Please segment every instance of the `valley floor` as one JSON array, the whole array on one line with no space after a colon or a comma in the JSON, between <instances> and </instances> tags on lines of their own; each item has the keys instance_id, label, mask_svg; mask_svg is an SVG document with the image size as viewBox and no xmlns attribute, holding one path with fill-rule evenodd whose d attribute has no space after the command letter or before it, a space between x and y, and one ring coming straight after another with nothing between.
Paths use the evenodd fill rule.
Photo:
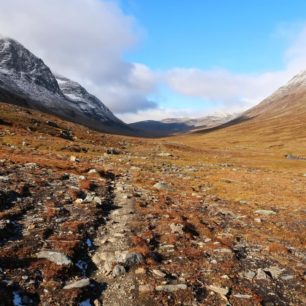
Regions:
<instances>
[{"instance_id":1,"label":"valley floor","mask_svg":"<svg viewBox=\"0 0 306 306\"><path fill-rule=\"evenodd\" d=\"M287 159L284 154L306 155L301 145L297 153L293 147L266 146L224 139L224 143L212 135L191 135L162 139L140 139L100 134L53 117L0 103L0 305L204 305L305 305L305 267L306 161L302 159Z\"/></svg>"}]
</instances>

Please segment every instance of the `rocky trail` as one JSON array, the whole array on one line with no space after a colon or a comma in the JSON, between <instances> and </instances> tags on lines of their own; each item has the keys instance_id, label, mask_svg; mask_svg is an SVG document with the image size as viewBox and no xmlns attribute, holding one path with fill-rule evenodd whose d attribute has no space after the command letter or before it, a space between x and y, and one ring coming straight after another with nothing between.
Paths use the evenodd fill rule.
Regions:
<instances>
[{"instance_id":1,"label":"rocky trail","mask_svg":"<svg viewBox=\"0 0 306 306\"><path fill-rule=\"evenodd\" d=\"M0 306L42 305L118 306L185 305L247 305L266 306L305 305L305 274L306 268L305 243L305 175L299 168L303 160L289 160L281 156L282 168L278 159L276 167L262 165L263 154L254 154L246 161L241 159L241 153L235 158L235 152L215 149L208 150L179 142L134 139L96 133L58 120L18 109L11 113L9 107L1 106L0 135ZM14 125L14 116L21 113L23 120ZM287 171L294 164L297 170Z\"/></svg>"}]
</instances>

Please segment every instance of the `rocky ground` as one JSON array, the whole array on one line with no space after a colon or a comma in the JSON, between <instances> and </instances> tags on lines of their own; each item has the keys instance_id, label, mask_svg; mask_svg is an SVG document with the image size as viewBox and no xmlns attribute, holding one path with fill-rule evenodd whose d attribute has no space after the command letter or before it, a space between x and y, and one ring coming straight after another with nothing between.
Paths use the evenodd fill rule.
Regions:
<instances>
[{"instance_id":1,"label":"rocky ground","mask_svg":"<svg viewBox=\"0 0 306 306\"><path fill-rule=\"evenodd\" d=\"M304 160L288 160L276 151L244 150L222 149L213 145L203 148L183 139L147 140L99 134L42 114L0 104L0 305L191 305L305 305L305 219L306 177Z\"/></svg>"}]
</instances>

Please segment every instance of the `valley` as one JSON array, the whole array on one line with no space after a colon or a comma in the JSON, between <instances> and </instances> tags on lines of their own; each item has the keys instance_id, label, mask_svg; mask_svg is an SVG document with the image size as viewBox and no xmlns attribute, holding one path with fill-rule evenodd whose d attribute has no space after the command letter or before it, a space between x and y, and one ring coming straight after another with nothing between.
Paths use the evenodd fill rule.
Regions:
<instances>
[{"instance_id":1,"label":"valley","mask_svg":"<svg viewBox=\"0 0 306 306\"><path fill-rule=\"evenodd\" d=\"M41 305L258 305L305 305L305 227L306 169L305 124L303 112L294 111L280 116L272 112L220 129L158 139L148 139L99 133L73 123L66 122L54 116L0 102L0 190L1 236L0 304ZM304 101L302 92L296 103ZM301 157L296 159L287 156Z\"/></svg>"}]
</instances>

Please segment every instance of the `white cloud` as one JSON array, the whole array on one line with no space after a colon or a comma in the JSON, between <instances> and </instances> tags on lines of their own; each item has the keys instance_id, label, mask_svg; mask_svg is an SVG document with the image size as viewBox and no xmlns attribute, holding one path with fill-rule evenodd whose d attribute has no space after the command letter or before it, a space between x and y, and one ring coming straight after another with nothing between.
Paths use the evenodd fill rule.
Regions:
<instances>
[{"instance_id":1,"label":"white cloud","mask_svg":"<svg viewBox=\"0 0 306 306\"><path fill-rule=\"evenodd\" d=\"M255 75L249 74L236 74L229 71L217 69L211 70L202 70L194 68L176 68L167 72L165 79L171 89L186 96L198 97L210 101L215 102L216 106L221 107L227 106L230 107L238 107L245 108L259 101L271 93L287 81L291 74L287 71L269 72Z\"/></svg>"},{"instance_id":2,"label":"white cloud","mask_svg":"<svg viewBox=\"0 0 306 306\"><path fill-rule=\"evenodd\" d=\"M232 111L243 110L256 104L286 82L301 70L306 69L306 27L297 26L301 30L294 38L288 39L297 27L293 28L285 33L290 45L284 54L284 68L278 71L270 71L258 74L244 73L237 73L223 69L202 70L195 67L178 67L165 71L153 71L143 64L126 62L123 58L125 52L136 45L143 32L137 24L134 18L123 13L119 6L120 1L114 0L0 0L0 30L2 34L17 39L46 62L54 71L80 82L90 91L99 97L108 106L122 118L130 122L138 120L153 119L162 119L167 117L204 115L206 111ZM199 107L191 104L184 109L167 108L163 98L157 95L159 85L166 86L175 93L183 96L201 98L203 102L203 112L199 113ZM158 104L150 100L150 96L157 97Z\"/></svg>"},{"instance_id":3,"label":"white cloud","mask_svg":"<svg viewBox=\"0 0 306 306\"><path fill-rule=\"evenodd\" d=\"M116 112L135 111L156 106L145 97L155 89L155 78L148 68L142 65L127 62L122 59L123 53L136 44L141 32L133 17L127 16L123 13L115 1L97 0L0 0L0 30L2 34L14 38L22 43L34 53L42 58L52 70L80 82L104 101L106 105Z\"/></svg>"},{"instance_id":4,"label":"white cloud","mask_svg":"<svg viewBox=\"0 0 306 306\"><path fill-rule=\"evenodd\" d=\"M269 71L264 73L254 74L247 73L243 74L239 74L222 69L202 70L195 68L175 68L168 71L165 75L164 80L172 90L185 96L189 96L201 98L215 103L217 109L226 108L230 111L234 109L244 110L258 103L277 89L302 70L306 70L306 26L292 40L291 45L286 51L284 55L284 60L285 64L283 69L278 71Z\"/></svg>"},{"instance_id":5,"label":"white cloud","mask_svg":"<svg viewBox=\"0 0 306 306\"><path fill-rule=\"evenodd\" d=\"M128 123L131 123L140 121L153 120L162 120L168 118L196 118L204 116L209 114L209 111L207 111L199 112L199 110L195 110L191 108L189 109L179 109L159 107L157 108L139 111L138 112L121 114L119 117L124 121Z\"/></svg>"}]
</instances>

